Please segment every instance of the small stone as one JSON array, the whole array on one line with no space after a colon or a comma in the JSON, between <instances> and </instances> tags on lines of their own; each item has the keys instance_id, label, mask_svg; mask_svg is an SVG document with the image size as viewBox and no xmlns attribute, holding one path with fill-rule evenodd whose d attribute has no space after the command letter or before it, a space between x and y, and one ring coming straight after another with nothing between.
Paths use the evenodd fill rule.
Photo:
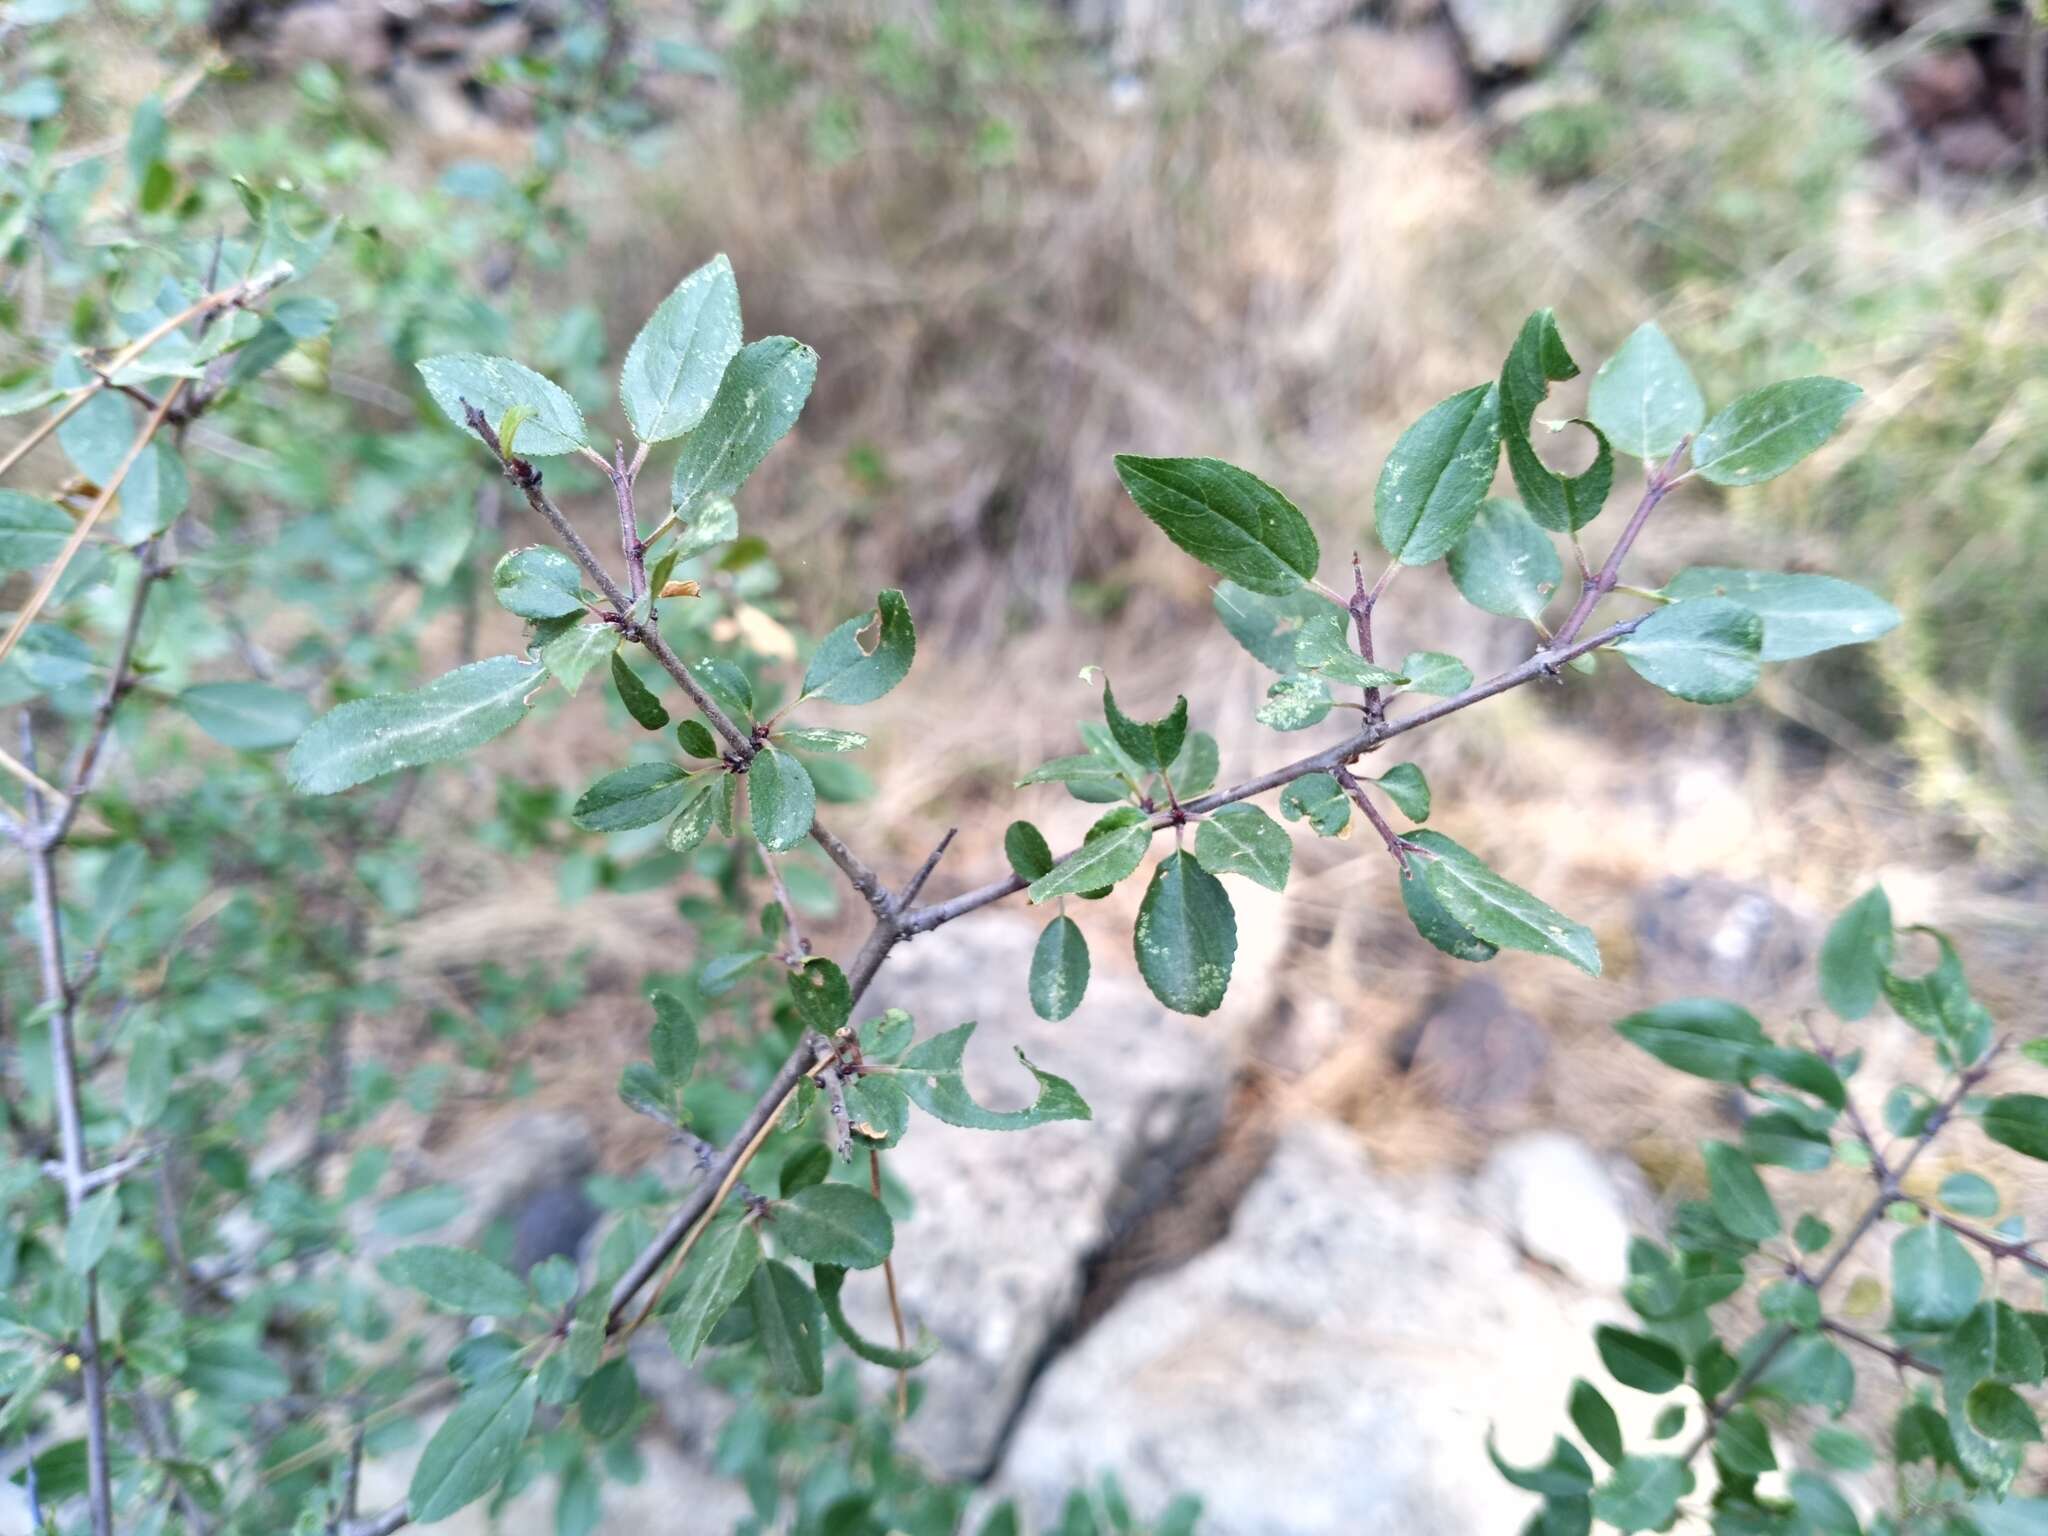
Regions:
<instances>
[{"instance_id":1,"label":"small stone","mask_svg":"<svg viewBox=\"0 0 2048 1536\"><path fill-rule=\"evenodd\" d=\"M1985 90L1985 76L1976 55L1967 48L1915 53L1901 64L1894 78L1894 86L1914 125L1924 130L1937 123L1968 114L1981 105Z\"/></svg>"},{"instance_id":2,"label":"small stone","mask_svg":"<svg viewBox=\"0 0 2048 1536\"><path fill-rule=\"evenodd\" d=\"M1764 890L1712 875L1693 878L1675 877L1659 882L1639 897L1635 924L1641 952L1641 979L1649 996L1721 995L1751 1001L1765 997L1805 972L1810 948L1804 925Z\"/></svg>"},{"instance_id":3,"label":"small stone","mask_svg":"<svg viewBox=\"0 0 2048 1536\"><path fill-rule=\"evenodd\" d=\"M1930 137L1932 151L1939 164L1953 172L1969 175L1990 175L2013 169L2020 163L2024 150L1988 118L1979 117L1940 125Z\"/></svg>"},{"instance_id":4,"label":"small stone","mask_svg":"<svg viewBox=\"0 0 2048 1536\"><path fill-rule=\"evenodd\" d=\"M1320 51L1327 51L1338 76L1364 119L1433 127L1460 118L1471 106L1471 88L1455 36L1441 23L1399 31L1364 25L1344 28L1313 44Z\"/></svg>"},{"instance_id":5,"label":"small stone","mask_svg":"<svg viewBox=\"0 0 2048 1536\"><path fill-rule=\"evenodd\" d=\"M1513 1007L1495 981L1477 976L1462 983L1440 999L1414 1027L1402 1055L1403 1068L1422 1081L1445 1107L1471 1112L1499 1110L1526 1103L1540 1086L1549 1056L1549 1038L1541 1022Z\"/></svg>"},{"instance_id":6,"label":"small stone","mask_svg":"<svg viewBox=\"0 0 2048 1536\"><path fill-rule=\"evenodd\" d=\"M1445 0L1445 8L1464 45L1474 71L1487 75L1531 70L1544 62L1589 7L1584 0Z\"/></svg>"},{"instance_id":7,"label":"small stone","mask_svg":"<svg viewBox=\"0 0 2048 1536\"><path fill-rule=\"evenodd\" d=\"M1585 1144L1561 1132L1547 1131L1518 1136L1495 1149L1479 1179L1479 1201L1505 1228L1520 1251L1598 1292L1618 1292L1627 1279L1627 1253L1630 1231L1621 1195L1609 1173Z\"/></svg>"}]
</instances>

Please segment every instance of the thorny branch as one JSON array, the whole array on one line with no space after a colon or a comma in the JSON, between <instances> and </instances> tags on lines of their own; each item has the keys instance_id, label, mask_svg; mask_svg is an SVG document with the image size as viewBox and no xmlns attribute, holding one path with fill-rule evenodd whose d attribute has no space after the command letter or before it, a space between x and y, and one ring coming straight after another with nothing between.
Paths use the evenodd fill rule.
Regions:
<instances>
[{"instance_id":1,"label":"thorny branch","mask_svg":"<svg viewBox=\"0 0 2048 1536\"><path fill-rule=\"evenodd\" d=\"M1525 661L1456 695L1390 721L1370 708L1360 730L1330 747L1235 785L1153 813L1149 825L1155 832L1321 772L1333 773L1353 791L1397 858L1404 858L1403 844L1367 802L1348 766L1390 740L1543 677L1555 677L1565 664L1631 633L1648 615L1624 619L1582 639L1577 635L1598 599L1614 588L1623 559L1645 521L1672 486L1676 455L1656 474L1602 572L1588 585L1566 627ZM628 1321L634 1299L704 1227L760 1145L805 1076L824 1077L835 1061L829 1043L808 1031L763 1090L724 1150L697 1149L704 1174L656 1236L616 1281L608 1298L607 1331L615 1335L638 1325L666 1287L666 1275L647 1305ZM950 831L901 890L891 894L875 871L823 825L814 821L810 835L868 905L876 921L846 971L852 998L857 1003L895 946L1023 890L1026 882L1013 875L934 904L912 905L955 836ZM540 471L527 461L505 455L487 418L465 401L466 419L534 510L551 526L613 609L623 636L644 646L729 745L729 765L744 769L762 746L720 711L656 630L653 613L635 619L632 602L543 488ZM401 1503L370 1519L344 1524L340 1536L389 1536L410 1521ZM630 505L630 470L619 524L629 563L645 552ZM1370 610L1399 567L1391 565L1374 586L1354 600L1365 614L1359 637L1370 660ZM904 1330L889 1274L900 1343ZM617 487L619 464L605 466Z\"/></svg>"}]
</instances>

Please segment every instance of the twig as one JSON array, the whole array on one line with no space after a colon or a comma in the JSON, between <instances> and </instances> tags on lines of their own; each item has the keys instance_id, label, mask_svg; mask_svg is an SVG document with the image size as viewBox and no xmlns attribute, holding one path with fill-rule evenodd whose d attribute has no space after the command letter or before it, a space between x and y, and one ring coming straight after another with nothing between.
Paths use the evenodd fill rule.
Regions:
<instances>
[{"instance_id":1,"label":"twig","mask_svg":"<svg viewBox=\"0 0 2048 1536\"><path fill-rule=\"evenodd\" d=\"M1390 561L1370 590L1366 588L1358 555L1353 552L1354 592L1348 604L1348 610L1354 622L1360 658L1369 665L1375 664L1373 617L1376 605L1401 568L1400 561ZM1384 720L1385 703L1381 688L1374 686L1364 689L1364 704L1367 721Z\"/></svg>"},{"instance_id":2,"label":"twig","mask_svg":"<svg viewBox=\"0 0 2048 1536\"><path fill-rule=\"evenodd\" d=\"M1340 764L1332 770L1333 777L1360 809L1382 839L1388 851L1399 865L1404 878L1412 876L1410 853L1414 846L1397 834L1366 793L1364 787L1346 766Z\"/></svg>"},{"instance_id":3,"label":"twig","mask_svg":"<svg viewBox=\"0 0 2048 1536\"><path fill-rule=\"evenodd\" d=\"M957 835L958 827L949 828L932 852L891 903L892 912L900 912L914 902L927 881L942 859Z\"/></svg>"},{"instance_id":4,"label":"twig","mask_svg":"<svg viewBox=\"0 0 2048 1536\"><path fill-rule=\"evenodd\" d=\"M1822 1329L1890 1360L1896 1367L1939 1376L1942 1372L1942 1368L1902 1347L1889 1344L1838 1320L1827 1318L1819 1324Z\"/></svg>"},{"instance_id":5,"label":"twig","mask_svg":"<svg viewBox=\"0 0 2048 1536\"><path fill-rule=\"evenodd\" d=\"M1682 439L1662 466L1649 475L1640 501L1597 576L1583 585L1577 603L1564 624L1556 632L1552 642L1553 648L1571 643L1583 628L1600 600L1615 588L1623 562L1650 515L1678 481L1675 473L1678 462L1692 440L1689 435Z\"/></svg>"},{"instance_id":6,"label":"twig","mask_svg":"<svg viewBox=\"0 0 2048 1536\"><path fill-rule=\"evenodd\" d=\"M792 969L800 967L813 950L810 941L802 934L795 905L775 858L765 845L756 842L763 863L769 875L777 902L783 914L789 943L784 956L785 963Z\"/></svg>"},{"instance_id":7,"label":"twig","mask_svg":"<svg viewBox=\"0 0 2048 1536\"><path fill-rule=\"evenodd\" d=\"M74 1223L89 1192L90 1175L83 1136L80 1085L78 1080L72 993L67 982L54 851L43 842L28 849L36 928L45 1001L50 1011L51 1071L68 1216ZM113 1536L109 1426L105 1370L99 1347L97 1272L94 1268L82 1276L85 1303L79 1329L78 1346L84 1390L88 1451L88 1495L93 1536ZM34 766L34 742L29 712L22 712L23 757ZM29 789L26 806L32 821L42 818L40 791Z\"/></svg>"},{"instance_id":8,"label":"twig","mask_svg":"<svg viewBox=\"0 0 2048 1536\"><path fill-rule=\"evenodd\" d=\"M891 908L890 898L878 875L833 834L814 822L812 838L846 877L849 882L878 916L887 916Z\"/></svg>"},{"instance_id":9,"label":"twig","mask_svg":"<svg viewBox=\"0 0 2048 1536\"><path fill-rule=\"evenodd\" d=\"M898 1353L907 1351L907 1334L894 1270L893 1254L884 1257L883 1272ZM899 1422L908 1418L908 1370L899 1365L896 1375L896 1405ZM872 1197L879 1203L882 1197L879 1148L870 1147L870 1189Z\"/></svg>"},{"instance_id":10,"label":"twig","mask_svg":"<svg viewBox=\"0 0 2048 1536\"><path fill-rule=\"evenodd\" d=\"M159 429L186 381L180 379L173 381L157 411L148 418L111 477L91 503L4 637L0 637L0 661L4 661L24 632L50 598L68 566L78 552Z\"/></svg>"},{"instance_id":11,"label":"twig","mask_svg":"<svg viewBox=\"0 0 2048 1536\"><path fill-rule=\"evenodd\" d=\"M1926 1125L1895 1171L1877 1177L1878 1192L1817 1275L1800 1278L1818 1294L1822 1291L1893 1202L1899 1198L1902 1181L1921 1155L1940 1133L1963 1100L1988 1072L2004 1045L2001 1041L1979 1064L1962 1073L1953 1089L1931 1114ZM1736 1380L1720 1395L1705 1405L1705 1424L1682 1454L1682 1460L1690 1462L1710 1443L1721 1420L1745 1398L1799 1331L1791 1324L1780 1324Z\"/></svg>"},{"instance_id":12,"label":"twig","mask_svg":"<svg viewBox=\"0 0 2048 1536\"><path fill-rule=\"evenodd\" d=\"M144 1165L158 1155L159 1147L152 1145L140 1148L114 1161L89 1170L81 1180L82 1192L88 1194L116 1183L127 1174ZM63 1161L44 1162L43 1170L46 1175L61 1181L69 1179L69 1170Z\"/></svg>"}]
</instances>

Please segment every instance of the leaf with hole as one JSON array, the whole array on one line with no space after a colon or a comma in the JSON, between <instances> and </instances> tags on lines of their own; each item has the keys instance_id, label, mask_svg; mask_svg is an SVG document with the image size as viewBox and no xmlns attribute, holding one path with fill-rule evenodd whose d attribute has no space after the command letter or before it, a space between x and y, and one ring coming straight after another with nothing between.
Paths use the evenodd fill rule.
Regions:
<instances>
[{"instance_id":1,"label":"leaf with hole","mask_svg":"<svg viewBox=\"0 0 2048 1536\"><path fill-rule=\"evenodd\" d=\"M905 1055L895 1070L896 1079L913 1102L945 1123L980 1130L1020 1130L1059 1120L1090 1120L1090 1108L1068 1081L1037 1068L1018 1050L1018 1058L1036 1081L1039 1093L1032 1104L1019 1110L992 1110L976 1102L964 1082L964 1053L976 1026L970 1022L919 1043Z\"/></svg>"},{"instance_id":2,"label":"leaf with hole","mask_svg":"<svg viewBox=\"0 0 2048 1536\"><path fill-rule=\"evenodd\" d=\"M921 1325L917 1345L903 1349L895 1349L872 1342L859 1333L847 1318L840 1301L846 1273L845 1269L827 1264L813 1265L813 1275L817 1295L828 1323L841 1340L857 1358L884 1368L898 1371L915 1369L937 1352L938 1341Z\"/></svg>"},{"instance_id":3,"label":"leaf with hole","mask_svg":"<svg viewBox=\"0 0 2048 1536\"><path fill-rule=\"evenodd\" d=\"M902 592L890 588L878 594L876 609L837 626L821 643L809 663L802 684L802 696L848 705L867 704L885 695L906 677L916 653L916 631ZM872 627L876 634L872 648L863 647L860 636Z\"/></svg>"}]
</instances>

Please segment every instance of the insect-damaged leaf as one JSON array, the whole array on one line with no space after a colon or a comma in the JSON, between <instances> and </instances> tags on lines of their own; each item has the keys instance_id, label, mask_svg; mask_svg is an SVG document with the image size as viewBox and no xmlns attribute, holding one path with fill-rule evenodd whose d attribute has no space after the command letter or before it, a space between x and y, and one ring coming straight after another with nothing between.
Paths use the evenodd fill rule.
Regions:
<instances>
[{"instance_id":1,"label":"insect-damaged leaf","mask_svg":"<svg viewBox=\"0 0 2048 1536\"><path fill-rule=\"evenodd\" d=\"M977 1026L970 1022L918 1043L904 1057L895 1070L895 1078L913 1102L942 1121L970 1129L991 1130L1019 1130L1054 1121L1092 1118L1089 1107L1070 1083L1055 1075L1041 1071L1018 1051L1018 1058L1038 1083L1038 1097L1029 1107L1008 1111L991 1110L976 1102L965 1085L963 1061L967 1044Z\"/></svg>"}]
</instances>

